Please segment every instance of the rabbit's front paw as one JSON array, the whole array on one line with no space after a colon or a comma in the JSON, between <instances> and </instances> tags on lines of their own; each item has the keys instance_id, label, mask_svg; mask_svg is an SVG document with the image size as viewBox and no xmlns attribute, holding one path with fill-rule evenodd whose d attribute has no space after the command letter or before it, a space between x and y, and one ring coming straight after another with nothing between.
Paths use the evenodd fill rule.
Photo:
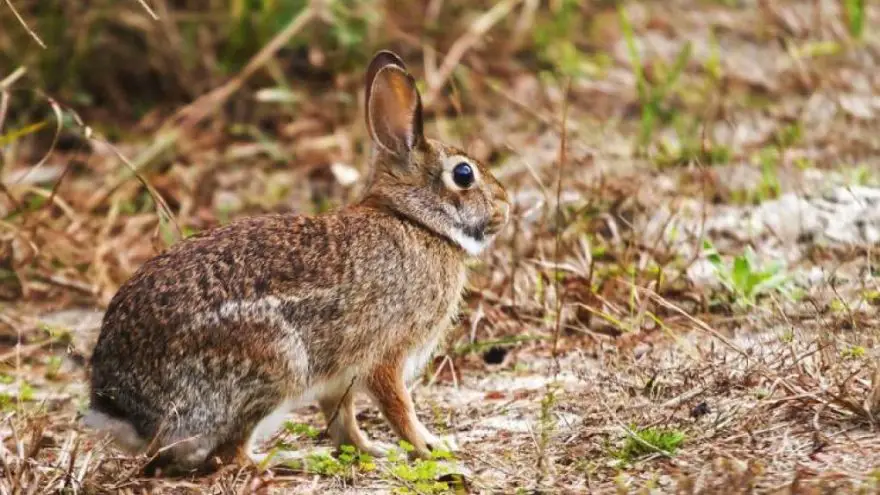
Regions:
<instances>
[{"instance_id":1,"label":"rabbit's front paw","mask_svg":"<svg viewBox=\"0 0 880 495\"><path fill-rule=\"evenodd\" d=\"M370 442L362 446L359 450L372 456L378 458L383 457L387 457L389 453L396 448L392 445L384 442L374 441L370 441Z\"/></svg>"},{"instance_id":2,"label":"rabbit's front paw","mask_svg":"<svg viewBox=\"0 0 880 495\"><path fill-rule=\"evenodd\" d=\"M439 437L428 431L424 425L419 425L418 429L420 430L421 437L429 452L430 451L443 450L453 452L458 450L458 446L454 439L450 436Z\"/></svg>"},{"instance_id":3,"label":"rabbit's front paw","mask_svg":"<svg viewBox=\"0 0 880 495\"><path fill-rule=\"evenodd\" d=\"M426 443L429 449L433 451L439 450L443 450L451 452L455 452L459 450L459 446L452 436L447 436L439 437L431 434L429 438L426 438Z\"/></svg>"}]
</instances>

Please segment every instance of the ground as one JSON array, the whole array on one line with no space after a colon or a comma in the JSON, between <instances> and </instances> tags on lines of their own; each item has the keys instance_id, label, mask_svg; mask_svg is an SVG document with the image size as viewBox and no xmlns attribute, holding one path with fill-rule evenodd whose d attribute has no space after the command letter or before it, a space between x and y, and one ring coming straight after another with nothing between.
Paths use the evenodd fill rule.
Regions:
<instances>
[{"instance_id":1,"label":"ground","mask_svg":"<svg viewBox=\"0 0 880 495\"><path fill-rule=\"evenodd\" d=\"M158 479L138 477L144 460L126 457L77 424L87 403L86 364L108 300L139 265L181 237L245 215L284 211L312 215L355 199L366 171L367 139L362 114L361 67L328 72L309 68L301 78L279 83L280 74L333 63L341 55L312 46L292 69L272 62L275 52L257 55L235 77L198 78L195 67L216 62L212 54L167 75L163 88L185 103L152 103L141 113L120 86L87 100L57 97L52 103L29 88L54 86L31 71L0 75L0 264L0 493L86 492L267 493L778 493L875 492L880 484L880 380L875 249L880 239L880 37L880 7L859 1L680 1L668 2L497 2L429 2L428 8L400 7L384 20L367 17L370 50L392 45L412 65L425 95L429 135L460 145L490 165L515 202L513 220L488 253L473 261L462 316L413 391L420 415L429 428L455 439L459 449L432 461L370 459L349 452L282 469L230 464L211 476ZM300 409L269 448L310 448L328 445L316 407ZM397 442L374 407L362 400L360 421L370 437ZM14 18L1 17L0 49L9 58L12 28L22 30L16 47L32 39ZM351 26L317 7L292 22ZM131 26L152 26L150 14L134 2L124 12ZM175 65L160 43L144 66ZM86 79L76 91L104 90L100 78ZM62 114L67 126L54 143L55 116ZM21 66L47 56L25 53ZM448 21L449 33L438 33L435 24Z\"/></svg>"}]
</instances>

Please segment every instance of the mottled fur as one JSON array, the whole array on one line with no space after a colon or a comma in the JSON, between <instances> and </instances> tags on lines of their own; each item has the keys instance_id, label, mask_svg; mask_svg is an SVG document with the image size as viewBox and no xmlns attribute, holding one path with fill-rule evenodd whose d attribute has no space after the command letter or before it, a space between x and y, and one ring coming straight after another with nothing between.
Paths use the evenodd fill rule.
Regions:
<instances>
[{"instance_id":1,"label":"mottled fur","mask_svg":"<svg viewBox=\"0 0 880 495\"><path fill-rule=\"evenodd\" d=\"M506 194L487 169L459 150L422 137L421 104L413 81L395 55L381 51L367 72L367 123L376 146L366 195L356 204L323 216L269 215L244 219L190 238L144 264L111 300L91 362L91 409L85 423L108 432L129 451L158 453L154 467L201 468L214 457L233 458L243 446L253 461L253 445L271 435L290 407L317 400L331 424L329 429L335 444L350 443L368 452L382 454L357 427L352 398L362 391L374 399L396 432L425 456L437 441L418 420L405 385L425 363L456 314L465 280L465 262L468 252L476 252L506 223L508 208ZM479 170L479 182L464 191L449 186L450 160L466 160Z\"/></svg>"}]
</instances>

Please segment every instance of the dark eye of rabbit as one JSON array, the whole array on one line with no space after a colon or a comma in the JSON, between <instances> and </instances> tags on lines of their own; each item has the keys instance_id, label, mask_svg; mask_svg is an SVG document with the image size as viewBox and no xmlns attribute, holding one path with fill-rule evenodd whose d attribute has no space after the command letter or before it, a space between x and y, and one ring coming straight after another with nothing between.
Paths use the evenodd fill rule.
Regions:
<instances>
[{"instance_id":1,"label":"dark eye of rabbit","mask_svg":"<svg viewBox=\"0 0 880 495\"><path fill-rule=\"evenodd\" d=\"M460 162L453 168L453 182L459 187L465 189L474 184L475 178L472 166L465 162Z\"/></svg>"}]
</instances>

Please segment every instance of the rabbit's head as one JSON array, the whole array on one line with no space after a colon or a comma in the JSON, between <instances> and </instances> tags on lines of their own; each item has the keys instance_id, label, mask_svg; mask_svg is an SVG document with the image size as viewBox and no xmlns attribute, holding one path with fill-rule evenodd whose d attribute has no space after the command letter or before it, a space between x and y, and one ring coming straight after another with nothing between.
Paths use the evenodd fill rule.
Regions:
<instances>
[{"instance_id":1,"label":"rabbit's head","mask_svg":"<svg viewBox=\"0 0 880 495\"><path fill-rule=\"evenodd\" d=\"M368 68L366 76L366 123L374 145L371 173L365 200L379 203L447 238L472 255L479 254L506 223L509 215L510 204L504 189L485 166L459 149L427 138L423 134L422 104L414 79L407 71L401 59L387 50L377 54Z\"/></svg>"}]
</instances>

